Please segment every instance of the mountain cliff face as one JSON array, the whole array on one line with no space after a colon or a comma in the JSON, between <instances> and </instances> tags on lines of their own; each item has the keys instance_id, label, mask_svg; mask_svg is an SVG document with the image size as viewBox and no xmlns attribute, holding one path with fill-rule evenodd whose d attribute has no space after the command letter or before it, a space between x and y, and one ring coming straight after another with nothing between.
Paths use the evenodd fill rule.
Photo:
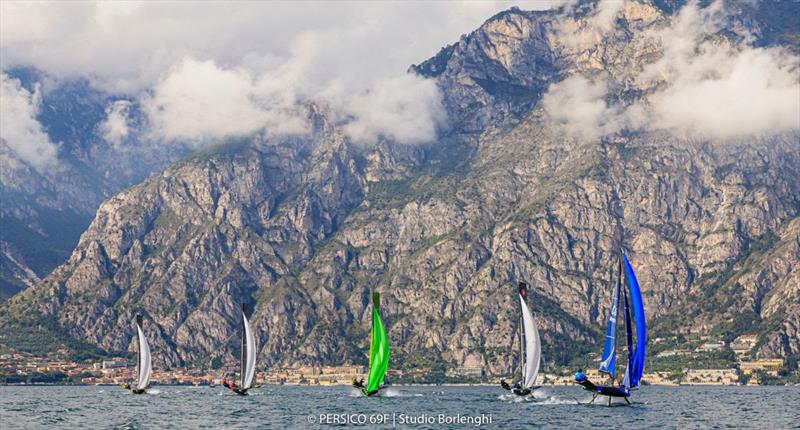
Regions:
<instances>
[{"instance_id":1,"label":"mountain cliff face","mask_svg":"<svg viewBox=\"0 0 800 430\"><path fill-rule=\"evenodd\" d=\"M37 118L49 140L58 146L58 161L45 168L37 168L19 157L5 141L0 140L0 215L0 301L37 282L69 257L81 234L89 224L101 202L125 187L138 183L155 171L159 171L172 161L186 154L186 150L177 145L149 145L130 135L128 142L113 144L102 137L101 126L106 117L106 107L115 100L109 95L92 88L84 81L53 83L38 91L41 99ZM35 70L17 69L9 72L9 79L20 82L21 86L31 93L47 79ZM131 129L140 120L132 108Z\"/></svg>"},{"instance_id":2,"label":"mountain cliff face","mask_svg":"<svg viewBox=\"0 0 800 430\"><path fill-rule=\"evenodd\" d=\"M310 135L290 138L258 136L213 147L105 201L69 259L42 282L10 300L0 316L6 330L33 324L56 339L70 337L110 352L132 349L132 319L137 312L147 315L151 345L159 364L209 364L215 357L233 358L238 340L237 307L243 302L253 309L261 365L364 362L369 330L369 292L375 288L384 294L383 314L393 348L393 367L443 362L463 366L485 366L491 374L510 370L518 316L513 294L517 280L529 281L547 363L564 363L594 346L610 299L609 277L620 247L627 249L644 292L645 307L654 335L692 332L729 336L756 329L761 336L757 351L764 357L800 354L800 154L797 134L721 143L680 138L663 131L621 131L599 139L573 138L542 107L541 100L549 85L576 74L604 73L611 80L612 96L626 103L644 97L653 88L635 81L634 74L660 57L661 45L638 35L673 18L650 3L633 3L622 11L623 29L592 46L562 44L557 30L566 20L577 28L586 27L591 11L579 8L568 18L555 12L506 11L412 70L438 81L452 123L439 143L412 148L385 141L370 149L351 144L318 106L308 105L308 116L315 126ZM25 348L26 337L11 330L5 345Z\"/></svg>"}]
</instances>

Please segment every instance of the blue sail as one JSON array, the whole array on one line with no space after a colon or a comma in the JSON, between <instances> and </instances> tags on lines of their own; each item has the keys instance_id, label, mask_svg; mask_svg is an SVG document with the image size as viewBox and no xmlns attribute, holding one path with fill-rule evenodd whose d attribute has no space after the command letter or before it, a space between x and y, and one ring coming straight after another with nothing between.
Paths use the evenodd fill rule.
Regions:
<instances>
[{"instance_id":1,"label":"blue sail","mask_svg":"<svg viewBox=\"0 0 800 430\"><path fill-rule=\"evenodd\" d=\"M607 330L603 352L599 369L602 372L608 373L612 377L614 377L615 370L616 344L616 331L619 293L620 289L620 281L618 277L612 297L611 310L610 308Z\"/></svg>"},{"instance_id":2,"label":"blue sail","mask_svg":"<svg viewBox=\"0 0 800 430\"><path fill-rule=\"evenodd\" d=\"M632 356L629 369L630 375L629 383L631 388L638 386L644 369L646 338L646 325L643 301L641 291L633 270L628 260L626 255L622 254L625 266L625 271L628 287L630 292L631 304L636 331L636 343Z\"/></svg>"},{"instance_id":3,"label":"blue sail","mask_svg":"<svg viewBox=\"0 0 800 430\"><path fill-rule=\"evenodd\" d=\"M627 359L625 371L622 384L625 388L630 388L630 370L632 369L633 349L633 344L632 337L633 337L631 321L631 312L627 292L623 291L625 326L626 330L627 354Z\"/></svg>"}]
</instances>

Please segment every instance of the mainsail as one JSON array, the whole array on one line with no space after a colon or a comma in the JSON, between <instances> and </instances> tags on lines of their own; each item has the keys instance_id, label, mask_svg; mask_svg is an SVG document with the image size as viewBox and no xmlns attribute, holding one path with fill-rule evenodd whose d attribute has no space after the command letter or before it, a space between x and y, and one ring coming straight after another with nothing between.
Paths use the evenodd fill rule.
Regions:
<instances>
[{"instance_id":1,"label":"mainsail","mask_svg":"<svg viewBox=\"0 0 800 430\"><path fill-rule=\"evenodd\" d=\"M622 256L625 268L625 273L630 294L632 313L632 317L635 324L636 338L636 343L635 347L632 351L629 366L629 383L631 388L637 387L641 379L644 367L646 340L646 326L643 302L641 291L632 267L629 262L626 255ZM629 334L632 331L628 329Z\"/></svg>"},{"instance_id":2,"label":"mainsail","mask_svg":"<svg viewBox=\"0 0 800 430\"><path fill-rule=\"evenodd\" d=\"M372 326L369 367L367 386L363 390L365 394L370 395L376 393L383 382L388 368L389 358L389 347L387 335L383 324L380 317L379 306L380 293L374 292L373 297Z\"/></svg>"},{"instance_id":3,"label":"mainsail","mask_svg":"<svg viewBox=\"0 0 800 430\"><path fill-rule=\"evenodd\" d=\"M519 292L522 314L522 336L525 347L525 360L523 365L522 384L525 388L531 388L534 384L539 369L541 354L541 347L539 334L532 314L527 304L527 285L524 283L519 283Z\"/></svg>"},{"instance_id":4,"label":"mainsail","mask_svg":"<svg viewBox=\"0 0 800 430\"><path fill-rule=\"evenodd\" d=\"M254 336L246 315L246 307L242 304L242 320L243 330L240 363L241 368L240 373L241 378L240 383L240 389L246 390L252 387L253 381L255 376L256 356L256 345Z\"/></svg>"},{"instance_id":5,"label":"mainsail","mask_svg":"<svg viewBox=\"0 0 800 430\"><path fill-rule=\"evenodd\" d=\"M138 344L137 372L138 378L136 386L136 390L143 390L148 387L152 371L151 362L151 352L146 338L143 331L142 316L137 314L136 321Z\"/></svg>"},{"instance_id":6,"label":"mainsail","mask_svg":"<svg viewBox=\"0 0 800 430\"><path fill-rule=\"evenodd\" d=\"M603 353L601 359L599 370L608 374L613 378L615 374L616 340L617 317L619 296L621 285L620 279L618 275L612 298Z\"/></svg>"}]
</instances>

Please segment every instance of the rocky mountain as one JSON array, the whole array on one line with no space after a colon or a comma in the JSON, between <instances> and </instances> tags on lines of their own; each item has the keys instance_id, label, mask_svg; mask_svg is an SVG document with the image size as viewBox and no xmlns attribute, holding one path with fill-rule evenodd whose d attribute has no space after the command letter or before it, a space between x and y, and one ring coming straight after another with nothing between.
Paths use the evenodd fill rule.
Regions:
<instances>
[{"instance_id":1,"label":"rocky mountain","mask_svg":"<svg viewBox=\"0 0 800 430\"><path fill-rule=\"evenodd\" d=\"M566 44L560 35L564 24L590 31L596 5L586 2L569 11L504 11L411 71L438 81L451 122L437 142L415 148L384 141L373 147L356 146L341 133L324 106L307 105L307 114L314 127L308 136L286 137L263 135L218 144L103 202L69 259L38 284L11 299L0 311L4 346L20 349L51 348L59 343L116 352L132 349L132 317L144 312L158 365L209 364L217 358L234 359L238 341L237 307L244 302L252 308L261 365L313 363L364 363L369 338L369 292L377 288L385 298L383 312L393 349L393 367L441 364L484 367L498 375L511 369L518 318L513 293L517 280L529 281L547 363L564 364L595 348L610 296L609 279L618 250L624 246L636 268L653 337L687 333L712 334L727 338L755 330L761 337L755 352L761 356L797 356L800 308L800 134L788 133L732 141L700 140L661 130L623 128L598 138L575 137L543 107L542 98L551 85L576 75L608 77L609 97L626 106L646 99L661 83L637 80L637 74L661 57L664 48L650 31L670 25L676 13L661 3L627 2L618 14L616 30L586 43ZM759 14L744 8L731 23L758 22ZM738 36L722 28L719 43ZM774 37L763 44L787 40Z\"/></svg>"},{"instance_id":2,"label":"rocky mountain","mask_svg":"<svg viewBox=\"0 0 800 430\"><path fill-rule=\"evenodd\" d=\"M159 171L172 161L189 152L179 146L153 146L141 141L135 135L136 125L144 120L135 107L130 109L130 126L132 130L125 142L109 142L103 135L101 127L106 120L108 107L123 100L91 87L84 81L55 82L37 71L30 69L14 69L8 72L8 79L18 82L27 92L40 94L37 118L49 140L58 146L57 162L45 168L37 168L18 156L6 141L0 140L0 206L0 301L37 282L69 257L81 234L88 226L101 202L121 189L140 182L154 172Z\"/></svg>"}]
</instances>

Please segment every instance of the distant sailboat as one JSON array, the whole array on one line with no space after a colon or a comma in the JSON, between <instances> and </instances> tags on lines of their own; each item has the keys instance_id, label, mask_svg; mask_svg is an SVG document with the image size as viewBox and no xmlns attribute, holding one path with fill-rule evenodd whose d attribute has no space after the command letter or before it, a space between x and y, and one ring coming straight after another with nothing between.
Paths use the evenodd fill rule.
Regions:
<instances>
[{"instance_id":1,"label":"distant sailboat","mask_svg":"<svg viewBox=\"0 0 800 430\"><path fill-rule=\"evenodd\" d=\"M586 375L581 372L575 373L576 382L593 393L592 403L600 395L609 396L608 403L610 407L612 397L622 397L629 403L628 398L631 394L631 390L639 386L644 367L646 343L646 325L643 302L640 288L632 267L626 255L622 251L619 258L616 283L612 296L604 348L599 370L614 379L616 374L616 340L618 305L621 291L623 300L627 348L628 353L622 380L619 385L599 386L589 381ZM633 343L634 331L632 319L635 325L636 344ZM627 288L623 288L622 277L626 279Z\"/></svg>"},{"instance_id":2,"label":"distant sailboat","mask_svg":"<svg viewBox=\"0 0 800 430\"><path fill-rule=\"evenodd\" d=\"M387 334L380 316L379 305L380 297L379 293L374 292L372 296L373 305L372 316L372 326L370 350L369 371L366 385L362 382L354 382L354 386L360 389L365 396L371 396L377 393L382 387L388 367L390 353Z\"/></svg>"},{"instance_id":3,"label":"distant sailboat","mask_svg":"<svg viewBox=\"0 0 800 430\"><path fill-rule=\"evenodd\" d=\"M520 346L520 357L521 379L512 386L508 384L505 380L501 380L501 387L511 391L515 394L521 396L529 395L532 391L539 387L534 386L539 369L541 358L541 345L540 338L537 327L528 303L528 291L526 282L519 282L519 294L521 315Z\"/></svg>"},{"instance_id":4,"label":"distant sailboat","mask_svg":"<svg viewBox=\"0 0 800 430\"><path fill-rule=\"evenodd\" d=\"M126 383L123 387L130 389L133 394L144 394L148 388L152 372L151 358L151 354L149 346L143 330L143 319L141 315L137 315L136 320L138 352L137 357L137 381L134 387Z\"/></svg>"},{"instance_id":5,"label":"distant sailboat","mask_svg":"<svg viewBox=\"0 0 800 430\"><path fill-rule=\"evenodd\" d=\"M242 335L240 359L240 378L238 386L233 382L229 384L223 379L223 385L239 395L247 395L247 391L253 387L256 371L256 346L255 337L248 320L246 313L246 306L242 304Z\"/></svg>"}]
</instances>

